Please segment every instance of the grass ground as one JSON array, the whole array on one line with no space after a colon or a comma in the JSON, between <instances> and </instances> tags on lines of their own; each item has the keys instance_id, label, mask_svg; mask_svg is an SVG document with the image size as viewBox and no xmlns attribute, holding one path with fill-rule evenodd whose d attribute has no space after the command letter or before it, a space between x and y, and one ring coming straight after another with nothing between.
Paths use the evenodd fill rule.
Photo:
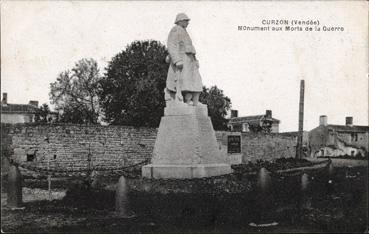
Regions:
<instances>
[{"instance_id":1,"label":"grass ground","mask_svg":"<svg viewBox=\"0 0 369 234\"><path fill-rule=\"evenodd\" d=\"M131 191L129 195L131 208L138 216L133 219L121 219L115 212L115 195L113 190L99 189L88 189L80 184L59 184L60 188L54 190L54 197L60 198L52 201L44 200L37 200L41 197L45 200L47 192L44 187L37 192L42 195L35 196L29 191L36 188L28 188L24 190L24 210L12 211L6 207L6 193L2 193L1 199L2 211L2 231L7 232L39 232L43 233L58 232L68 233L73 232L112 232L116 233L129 232L154 232L159 233L188 232L203 232L225 233L234 232L258 232L267 233L272 232L285 233L328 232L343 233L364 232L367 227L368 219L368 199L367 167L359 167L349 168L343 167L335 169L334 175L330 175L325 171L309 172L309 185L307 190L301 193L300 186L300 177L273 178L272 185L268 196L262 196L254 191L234 190L230 192L224 191L209 191L203 190L198 193L186 193L178 192L158 193ZM226 177L227 186L245 184L257 178L246 176ZM265 222L276 221L280 224L274 227L260 228L250 227L248 223L256 221L259 215ZM215 186L208 185L208 189L224 188ZM214 183L204 181L205 185ZM329 179L334 182L328 184Z\"/></svg>"}]
</instances>

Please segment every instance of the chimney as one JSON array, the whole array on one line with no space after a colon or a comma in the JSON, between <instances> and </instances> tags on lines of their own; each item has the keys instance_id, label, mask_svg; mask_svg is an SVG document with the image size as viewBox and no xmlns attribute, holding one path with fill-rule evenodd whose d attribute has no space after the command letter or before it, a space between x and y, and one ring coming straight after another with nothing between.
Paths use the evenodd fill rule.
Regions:
<instances>
[{"instance_id":1,"label":"chimney","mask_svg":"<svg viewBox=\"0 0 369 234\"><path fill-rule=\"evenodd\" d=\"M265 117L268 118L272 118L272 110L266 110L266 112Z\"/></svg>"},{"instance_id":2,"label":"chimney","mask_svg":"<svg viewBox=\"0 0 369 234\"><path fill-rule=\"evenodd\" d=\"M7 103L7 93L3 93L2 104L6 105Z\"/></svg>"},{"instance_id":3,"label":"chimney","mask_svg":"<svg viewBox=\"0 0 369 234\"><path fill-rule=\"evenodd\" d=\"M235 118L238 117L238 110L231 110L231 118Z\"/></svg>"},{"instance_id":4,"label":"chimney","mask_svg":"<svg viewBox=\"0 0 369 234\"><path fill-rule=\"evenodd\" d=\"M30 102L29 100L29 105L31 105L35 107L38 107L38 101L31 100Z\"/></svg>"},{"instance_id":5,"label":"chimney","mask_svg":"<svg viewBox=\"0 0 369 234\"><path fill-rule=\"evenodd\" d=\"M321 115L319 121L320 119L319 124L321 126L327 126L328 125L327 122L327 116L325 115Z\"/></svg>"},{"instance_id":6,"label":"chimney","mask_svg":"<svg viewBox=\"0 0 369 234\"><path fill-rule=\"evenodd\" d=\"M349 116L350 117L346 117L346 126L353 126L353 117Z\"/></svg>"}]
</instances>

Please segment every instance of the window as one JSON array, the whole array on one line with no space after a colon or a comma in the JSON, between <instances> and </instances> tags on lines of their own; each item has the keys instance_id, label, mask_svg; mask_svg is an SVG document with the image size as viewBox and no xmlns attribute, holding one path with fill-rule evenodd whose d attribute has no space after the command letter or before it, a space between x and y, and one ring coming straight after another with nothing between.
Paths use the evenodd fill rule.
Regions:
<instances>
[{"instance_id":1,"label":"window","mask_svg":"<svg viewBox=\"0 0 369 234\"><path fill-rule=\"evenodd\" d=\"M35 159L35 154L27 154L27 162L33 162Z\"/></svg>"},{"instance_id":2,"label":"window","mask_svg":"<svg viewBox=\"0 0 369 234\"><path fill-rule=\"evenodd\" d=\"M243 123L242 126L242 132L249 132L249 127L248 123Z\"/></svg>"},{"instance_id":3,"label":"window","mask_svg":"<svg viewBox=\"0 0 369 234\"><path fill-rule=\"evenodd\" d=\"M351 133L351 141L358 141L358 134L356 133Z\"/></svg>"},{"instance_id":4,"label":"window","mask_svg":"<svg viewBox=\"0 0 369 234\"><path fill-rule=\"evenodd\" d=\"M37 151L39 150L35 149L31 148L32 149L28 149L26 152L26 161L28 162L32 162L37 160L36 155L37 155Z\"/></svg>"}]
</instances>

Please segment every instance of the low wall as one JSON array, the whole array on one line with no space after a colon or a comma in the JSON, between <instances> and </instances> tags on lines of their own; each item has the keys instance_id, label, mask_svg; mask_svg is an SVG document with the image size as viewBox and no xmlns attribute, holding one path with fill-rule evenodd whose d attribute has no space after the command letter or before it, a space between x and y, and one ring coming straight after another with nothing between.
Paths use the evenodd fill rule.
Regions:
<instances>
[{"instance_id":1,"label":"low wall","mask_svg":"<svg viewBox=\"0 0 369 234\"><path fill-rule=\"evenodd\" d=\"M33 158L33 163L37 163L37 166L45 168L50 164L50 168L54 168L71 170L87 169L89 153L91 160L93 166L116 167L134 164L151 158L157 132L156 129L144 128L137 128L126 126L101 126L95 125L91 126L81 125L7 125L2 131L4 135L11 136L10 153L16 161L24 162Z\"/></svg>"},{"instance_id":2,"label":"low wall","mask_svg":"<svg viewBox=\"0 0 369 234\"><path fill-rule=\"evenodd\" d=\"M116 167L135 164L151 158L157 133L157 129L151 128L138 128L127 126L67 125L27 125L23 124L11 125L6 125L2 124L2 155L6 154L18 161L25 163L28 159L30 164L35 164L39 167L48 168L48 163L51 169L56 168L60 170L78 170L87 168L89 153L93 166L106 167ZM295 153L296 137L277 134L262 134L242 133L241 138L242 162L255 161L259 159L266 160L270 160L282 157L294 157ZM223 153L227 153L227 136L234 133L218 131L216 135L219 144L219 148Z\"/></svg>"},{"instance_id":3,"label":"low wall","mask_svg":"<svg viewBox=\"0 0 369 234\"><path fill-rule=\"evenodd\" d=\"M241 133L241 142L242 162L245 163L250 162L254 162L258 160L267 160L269 161L277 158L286 157L295 157L296 153L297 136L287 136L282 134L274 133L269 134L255 133ZM233 133L223 131L219 131L215 134L220 145L220 149L224 152L227 152L227 136Z\"/></svg>"}]
</instances>

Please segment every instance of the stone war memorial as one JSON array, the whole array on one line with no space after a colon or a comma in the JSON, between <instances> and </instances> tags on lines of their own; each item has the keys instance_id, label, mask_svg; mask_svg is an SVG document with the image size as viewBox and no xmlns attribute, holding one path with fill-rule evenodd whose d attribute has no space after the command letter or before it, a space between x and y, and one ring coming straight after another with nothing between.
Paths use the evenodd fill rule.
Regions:
<instances>
[{"instance_id":1,"label":"stone war memorial","mask_svg":"<svg viewBox=\"0 0 369 234\"><path fill-rule=\"evenodd\" d=\"M168 37L167 44L169 54L165 60L170 64L167 76L165 95L166 106L164 111L164 115L161 119L152 157L151 164L147 165L142 168L142 176L148 178L176 178L180 179L193 178L198 178L222 175L232 173L231 167L227 162L227 157L219 150L211 120L208 115L208 111L207 106L199 102L199 97L202 90L202 82L199 70L199 62L196 58L196 50L186 29L189 23L190 19L186 14L181 13L176 16L175 25L171 30Z\"/></svg>"}]
</instances>

